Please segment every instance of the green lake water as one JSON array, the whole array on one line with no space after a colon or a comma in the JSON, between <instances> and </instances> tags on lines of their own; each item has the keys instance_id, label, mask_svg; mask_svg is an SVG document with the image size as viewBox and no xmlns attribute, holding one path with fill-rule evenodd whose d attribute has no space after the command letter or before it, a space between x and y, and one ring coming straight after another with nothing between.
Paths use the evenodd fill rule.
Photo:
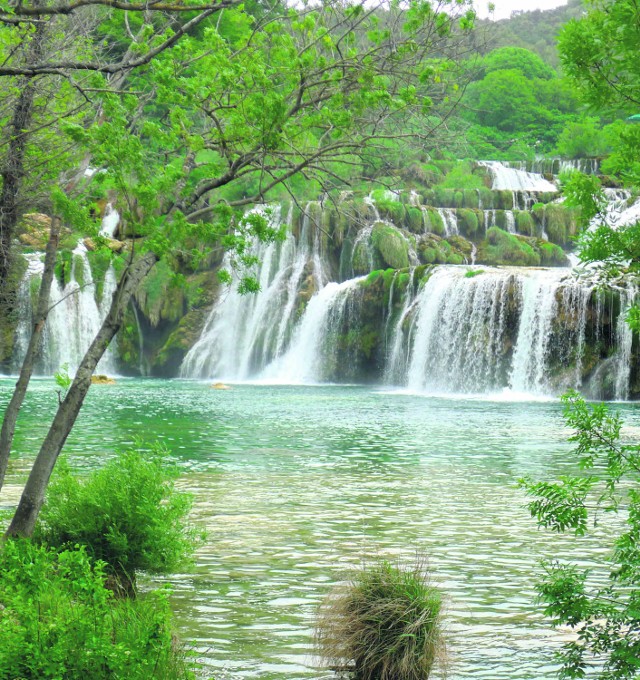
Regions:
<instances>
[{"instance_id":1,"label":"green lake water","mask_svg":"<svg viewBox=\"0 0 640 680\"><path fill-rule=\"evenodd\" d=\"M553 653L567 633L552 631L533 602L535 581L542 558L567 557L586 565L606 549L602 540L579 540L538 531L528 515L515 481L524 474L546 479L572 470L560 403L423 397L360 387L331 386L313 387L238 385L227 391L212 390L205 383L122 379L114 386L94 386L64 450L74 467L90 469L136 439L161 440L184 469L181 485L195 493L194 517L209 533L193 571L164 579L171 585L181 636L194 645L208 675L223 680L232 678L295 679L330 677L313 663L311 639L314 614L323 597L348 568L375 554L408 561L418 552L428 557L434 576L447 598L446 621L451 680L478 678L494 680L541 680L554 677ZM0 505L11 504L58 401L53 381L35 380L24 409L10 471L8 491ZM0 379L0 407L5 404L13 382ZM620 404L628 423L637 421L633 407Z\"/></svg>"}]
</instances>

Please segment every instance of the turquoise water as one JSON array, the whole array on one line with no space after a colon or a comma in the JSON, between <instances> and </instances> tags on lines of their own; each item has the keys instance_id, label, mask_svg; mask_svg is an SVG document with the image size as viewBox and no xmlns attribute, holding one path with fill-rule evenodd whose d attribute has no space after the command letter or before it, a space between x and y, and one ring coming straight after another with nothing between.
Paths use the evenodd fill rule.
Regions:
<instances>
[{"instance_id":1,"label":"turquoise water","mask_svg":"<svg viewBox=\"0 0 640 680\"><path fill-rule=\"evenodd\" d=\"M575 540L538 531L529 516L515 481L524 474L546 479L573 470L559 403L426 397L345 386L304 387L241 385L220 392L201 382L121 380L114 386L94 386L65 450L74 467L93 468L118 448L141 438L162 440L185 471L181 483L195 494L194 519L209 530L193 572L168 577L183 639L193 643L206 671L220 680L228 678L296 679L329 677L316 666L310 651L314 611L330 588L348 568L375 554L409 561L417 552L428 556L434 579L445 593L450 679L537 680L554 677L553 653L566 633L551 630L534 604L534 585L541 558L568 557L587 565L606 550L601 541ZM34 381L24 412L10 470L8 497L0 498L0 505L11 501L58 401L52 381ZM7 399L12 382L1 380L0 405ZM631 406L621 407L630 423L635 416Z\"/></svg>"}]
</instances>

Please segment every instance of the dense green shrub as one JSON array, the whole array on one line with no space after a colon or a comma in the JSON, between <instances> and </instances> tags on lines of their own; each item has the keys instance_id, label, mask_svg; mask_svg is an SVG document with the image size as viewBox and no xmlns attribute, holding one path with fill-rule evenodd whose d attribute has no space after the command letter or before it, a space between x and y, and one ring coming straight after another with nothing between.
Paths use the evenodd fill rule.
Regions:
<instances>
[{"instance_id":1,"label":"dense green shrub","mask_svg":"<svg viewBox=\"0 0 640 680\"><path fill-rule=\"evenodd\" d=\"M430 585L423 564L418 564L409 569L382 560L354 573L345 585L337 587L325 602L321 609L316 631L317 646L321 657L331 666L349 667L355 680L427 680L437 660L442 643L441 628L442 596L436 588Z\"/></svg>"},{"instance_id":2,"label":"dense green shrub","mask_svg":"<svg viewBox=\"0 0 640 680\"><path fill-rule=\"evenodd\" d=\"M463 192L463 207L469 209L475 209L479 208L480 194L478 189L473 190L465 189Z\"/></svg>"},{"instance_id":3,"label":"dense green shrub","mask_svg":"<svg viewBox=\"0 0 640 680\"><path fill-rule=\"evenodd\" d=\"M105 562L107 571L125 588L135 583L135 572L139 570L160 573L172 572L187 561L195 546L196 533L185 521L191 505L191 496L176 491L174 485L177 469L163 462L158 451L145 456L139 451L131 450L121 454L115 459L83 480L73 475L64 461L59 464L34 534L37 541L59 548L77 545L84 546L91 558Z\"/></svg>"},{"instance_id":4,"label":"dense green shrub","mask_svg":"<svg viewBox=\"0 0 640 680\"><path fill-rule=\"evenodd\" d=\"M413 207L407 207L407 218L406 220L408 229L414 233L422 233L424 230L423 216L422 212L419 208L411 206Z\"/></svg>"},{"instance_id":5,"label":"dense green shrub","mask_svg":"<svg viewBox=\"0 0 640 680\"><path fill-rule=\"evenodd\" d=\"M481 187L478 191L479 204L478 207L484 209L494 209L494 196L492 191L486 187Z\"/></svg>"},{"instance_id":6,"label":"dense green shrub","mask_svg":"<svg viewBox=\"0 0 640 680\"><path fill-rule=\"evenodd\" d=\"M576 211L562 204L552 204L545 205L544 215L545 221L545 227L549 240L559 245L567 245L576 233Z\"/></svg>"},{"instance_id":7,"label":"dense green shrub","mask_svg":"<svg viewBox=\"0 0 640 680\"><path fill-rule=\"evenodd\" d=\"M455 193L454 189L450 188L445 188L441 186L435 186L433 193L433 203L439 207L454 207L454 199Z\"/></svg>"},{"instance_id":8,"label":"dense green shrub","mask_svg":"<svg viewBox=\"0 0 640 680\"><path fill-rule=\"evenodd\" d=\"M381 216L399 226L403 225L405 218L405 207L400 200L396 198L394 193L388 190L374 190L371 194L372 199L375 201L376 207Z\"/></svg>"},{"instance_id":9,"label":"dense green shrub","mask_svg":"<svg viewBox=\"0 0 640 680\"><path fill-rule=\"evenodd\" d=\"M446 175L439 184L439 187L457 190L468 189L478 189L484 186L483 178L478 174L474 174L472 170L472 163L469 161L459 161Z\"/></svg>"},{"instance_id":10,"label":"dense green shrub","mask_svg":"<svg viewBox=\"0 0 640 680\"><path fill-rule=\"evenodd\" d=\"M97 301L101 301L106 273L113 259L113 255L108 248L99 248L95 250L87 252L87 258L91 269L92 277L94 284L94 294ZM76 265L76 280L79 267Z\"/></svg>"},{"instance_id":11,"label":"dense green shrub","mask_svg":"<svg viewBox=\"0 0 640 680\"><path fill-rule=\"evenodd\" d=\"M555 244L542 241L539 241L539 248L541 259L541 264L545 266L568 266L568 261L567 256L561 247Z\"/></svg>"},{"instance_id":12,"label":"dense green shrub","mask_svg":"<svg viewBox=\"0 0 640 680\"><path fill-rule=\"evenodd\" d=\"M520 211L515 214L516 226L518 233L530 236L536 236L536 231L534 222L530 213L525 211Z\"/></svg>"},{"instance_id":13,"label":"dense green shrub","mask_svg":"<svg viewBox=\"0 0 640 680\"><path fill-rule=\"evenodd\" d=\"M73 266L73 253L69 250L58 250L54 272L61 286L65 286L70 282Z\"/></svg>"},{"instance_id":14,"label":"dense green shrub","mask_svg":"<svg viewBox=\"0 0 640 680\"><path fill-rule=\"evenodd\" d=\"M150 679L171 680L194 678L173 638L171 628L171 614L165 591L154 592L136 600L117 600L105 585L106 575L103 563L92 561L83 549L58 552L23 540L10 540L0 547L0 678L31 680L96 680L109 679L146 680Z\"/></svg>"}]
</instances>

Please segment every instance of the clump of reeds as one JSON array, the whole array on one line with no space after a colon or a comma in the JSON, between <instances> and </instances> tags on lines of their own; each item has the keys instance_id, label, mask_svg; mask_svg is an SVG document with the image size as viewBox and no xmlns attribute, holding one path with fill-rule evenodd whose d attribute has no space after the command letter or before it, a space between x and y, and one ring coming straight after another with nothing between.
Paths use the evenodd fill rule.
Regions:
<instances>
[{"instance_id":1,"label":"clump of reeds","mask_svg":"<svg viewBox=\"0 0 640 680\"><path fill-rule=\"evenodd\" d=\"M347 582L335 588L321 607L316 628L316 644L318 654L326 665L357 680L427 680L436 663L442 656L443 642L441 621L442 597L437 588L430 584L424 559L408 568L383 560L371 563L352 573Z\"/></svg>"}]
</instances>

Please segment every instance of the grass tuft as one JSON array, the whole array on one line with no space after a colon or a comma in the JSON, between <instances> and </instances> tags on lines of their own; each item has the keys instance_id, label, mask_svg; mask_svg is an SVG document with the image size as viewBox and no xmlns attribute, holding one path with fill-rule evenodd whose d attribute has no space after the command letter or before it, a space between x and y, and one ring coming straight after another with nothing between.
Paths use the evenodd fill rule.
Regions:
<instances>
[{"instance_id":1,"label":"grass tuft","mask_svg":"<svg viewBox=\"0 0 640 680\"><path fill-rule=\"evenodd\" d=\"M316 628L316 642L319 655L327 666L349 673L353 680L427 680L435 665L442 658L443 642L441 623L442 597L438 589L430 584L425 563L422 559L409 568L383 561L374 562L351 574L347 582L334 590L322 606Z\"/></svg>"}]
</instances>

